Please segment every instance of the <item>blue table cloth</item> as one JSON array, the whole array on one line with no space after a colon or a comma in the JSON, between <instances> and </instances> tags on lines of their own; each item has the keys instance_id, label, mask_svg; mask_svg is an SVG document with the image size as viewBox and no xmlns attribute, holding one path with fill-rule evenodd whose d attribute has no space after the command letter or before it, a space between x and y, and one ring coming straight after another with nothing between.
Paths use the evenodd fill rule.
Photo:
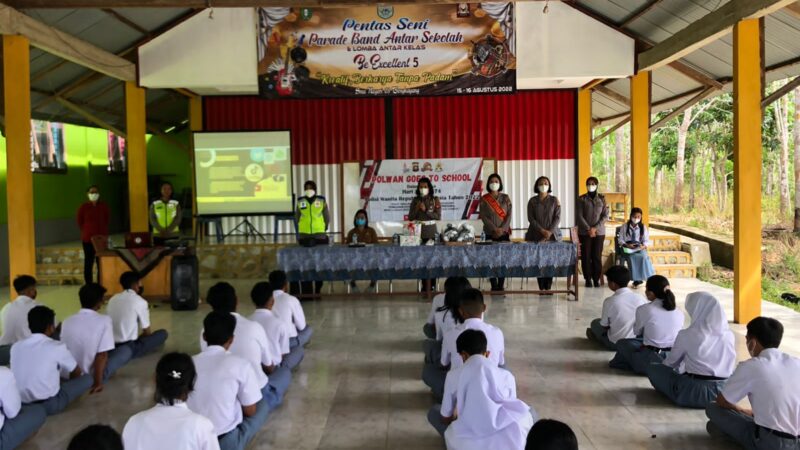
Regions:
<instances>
[{"instance_id":1,"label":"blue table cloth","mask_svg":"<svg viewBox=\"0 0 800 450\"><path fill-rule=\"evenodd\" d=\"M438 278L453 276L483 277L564 277L576 274L577 248L575 244L566 242L546 243L514 243L486 245L445 246L447 245L404 247L389 245L379 245L351 248L343 245L307 247L289 247L278 250L277 258L279 267L286 271L290 281L384 280Z\"/></svg>"}]
</instances>

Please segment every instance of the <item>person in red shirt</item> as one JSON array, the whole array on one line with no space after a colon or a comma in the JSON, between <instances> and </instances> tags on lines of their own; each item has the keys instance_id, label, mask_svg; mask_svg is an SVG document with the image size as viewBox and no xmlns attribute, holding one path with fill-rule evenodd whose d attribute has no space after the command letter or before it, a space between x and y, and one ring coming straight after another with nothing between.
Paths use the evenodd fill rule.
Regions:
<instances>
[{"instance_id":1,"label":"person in red shirt","mask_svg":"<svg viewBox=\"0 0 800 450\"><path fill-rule=\"evenodd\" d=\"M94 247L92 243L92 237L99 235L108 235L108 231L110 216L110 211L107 204L99 201L99 189L95 184L88 188L87 193L88 201L82 204L78 210L77 217L77 223L80 229L85 260L84 261L84 279L87 284L92 283L94 274L94 267L96 260L96 256Z\"/></svg>"}]
</instances>

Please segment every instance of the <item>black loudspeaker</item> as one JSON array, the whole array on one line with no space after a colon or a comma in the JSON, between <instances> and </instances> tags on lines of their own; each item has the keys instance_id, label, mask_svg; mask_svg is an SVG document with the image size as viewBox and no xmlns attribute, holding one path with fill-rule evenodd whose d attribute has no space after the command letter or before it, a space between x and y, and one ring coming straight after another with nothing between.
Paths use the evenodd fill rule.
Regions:
<instances>
[{"instance_id":1,"label":"black loudspeaker","mask_svg":"<svg viewBox=\"0 0 800 450\"><path fill-rule=\"evenodd\" d=\"M197 310L199 302L199 283L198 260L196 256L192 255L174 256L171 263L171 306L173 310Z\"/></svg>"}]
</instances>

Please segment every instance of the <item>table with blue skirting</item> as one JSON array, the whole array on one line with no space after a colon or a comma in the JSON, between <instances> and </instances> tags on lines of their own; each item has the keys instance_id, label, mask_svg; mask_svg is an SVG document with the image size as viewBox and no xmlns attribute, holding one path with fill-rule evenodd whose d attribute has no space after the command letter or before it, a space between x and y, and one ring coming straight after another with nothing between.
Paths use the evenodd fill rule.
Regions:
<instances>
[{"instance_id":1,"label":"table with blue skirting","mask_svg":"<svg viewBox=\"0 0 800 450\"><path fill-rule=\"evenodd\" d=\"M570 294L578 298L577 279L578 247L570 242L527 243L497 243L490 245L456 245L416 246L376 245L361 247L350 247L342 245L307 247L289 247L278 250L277 265L286 271L290 281L334 281L423 279L462 276L476 278L503 277L511 278L568 277L568 287L566 291L553 290L548 292Z\"/></svg>"}]
</instances>

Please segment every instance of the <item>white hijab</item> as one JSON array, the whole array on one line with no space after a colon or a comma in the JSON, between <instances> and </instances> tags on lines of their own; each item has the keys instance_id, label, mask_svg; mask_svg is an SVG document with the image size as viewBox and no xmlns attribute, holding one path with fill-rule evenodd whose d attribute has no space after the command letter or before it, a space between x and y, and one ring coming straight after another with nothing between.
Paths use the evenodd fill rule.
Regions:
<instances>
[{"instance_id":1,"label":"white hijab","mask_svg":"<svg viewBox=\"0 0 800 450\"><path fill-rule=\"evenodd\" d=\"M527 434L534 422L533 417L535 413L527 404L516 398L516 390L513 376L482 355L474 355L469 358L461 369L456 396L456 403L458 410L458 418L449 428L446 435L448 448L466 449L479 448L501 448L511 450L524 448Z\"/></svg>"},{"instance_id":2,"label":"white hijab","mask_svg":"<svg viewBox=\"0 0 800 450\"><path fill-rule=\"evenodd\" d=\"M688 294L686 302L686 308L691 318L691 325L682 332L687 334L691 341L696 347L689 351L694 363L708 366L714 373L727 372L728 366L732 370L736 360L735 350L733 346L733 335L730 330L724 310L718 300L711 293L701 291Z\"/></svg>"}]
</instances>

